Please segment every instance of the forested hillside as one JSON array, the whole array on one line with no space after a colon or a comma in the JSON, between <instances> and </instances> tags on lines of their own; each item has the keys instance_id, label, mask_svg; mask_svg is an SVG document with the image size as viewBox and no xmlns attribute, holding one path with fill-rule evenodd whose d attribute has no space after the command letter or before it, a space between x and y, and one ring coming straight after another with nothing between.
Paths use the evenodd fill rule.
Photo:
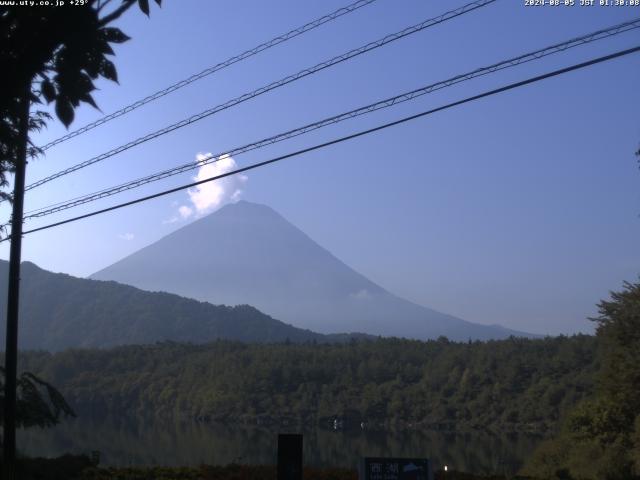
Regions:
<instances>
[{"instance_id":1,"label":"forested hillside","mask_svg":"<svg viewBox=\"0 0 640 480\"><path fill-rule=\"evenodd\" d=\"M144 344L167 340L198 343L206 343L218 338L251 342L345 341L356 335L323 335L291 326L268 316L248 305L233 306L215 305L161 292L148 292L114 282L95 281L47 271L25 261L22 265L21 312L19 341L21 349L43 349L53 351L76 347L98 348L130 344ZM0 260L0 292L7 292L8 263ZM0 301L0 318L4 318L5 303ZM4 329L0 329L0 344L4 345Z\"/></svg>"},{"instance_id":2,"label":"forested hillside","mask_svg":"<svg viewBox=\"0 0 640 480\"><path fill-rule=\"evenodd\" d=\"M109 350L72 350L59 353L32 352L22 355L21 368L38 374L58 387L78 413L177 416L215 421L264 423L284 421L329 424L336 416L347 428L365 422L370 429L385 426L453 429L476 428L482 429L544 431L553 428L562 414L593 390L593 372L597 367L595 339L587 335L542 339L512 339L482 343L452 343L444 339L424 342L392 339L352 342L348 344L244 344L219 341L208 345L163 344L120 347Z\"/></svg>"}]
</instances>

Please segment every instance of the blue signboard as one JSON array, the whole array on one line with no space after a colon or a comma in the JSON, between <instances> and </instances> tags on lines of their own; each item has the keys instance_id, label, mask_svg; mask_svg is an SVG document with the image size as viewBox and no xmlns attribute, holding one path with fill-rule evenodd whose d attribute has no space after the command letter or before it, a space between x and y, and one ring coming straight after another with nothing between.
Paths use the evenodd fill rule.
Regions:
<instances>
[{"instance_id":1,"label":"blue signboard","mask_svg":"<svg viewBox=\"0 0 640 480\"><path fill-rule=\"evenodd\" d=\"M427 459L403 458L365 457L360 467L359 476L359 480L433 480L432 467L431 462Z\"/></svg>"}]
</instances>

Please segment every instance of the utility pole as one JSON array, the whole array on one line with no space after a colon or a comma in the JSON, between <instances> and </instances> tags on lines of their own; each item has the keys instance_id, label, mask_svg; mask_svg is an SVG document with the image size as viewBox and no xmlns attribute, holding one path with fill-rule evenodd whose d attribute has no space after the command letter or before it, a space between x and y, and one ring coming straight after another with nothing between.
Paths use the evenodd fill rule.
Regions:
<instances>
[{"instance_id":1,"label":"utility pole","mask_svg":"<svg viewBox=\"0 0 640 480\"><path fill-rule=\"evenodd\" d=\"M15 163L13 206L11 222L9 273L7 309L7 315L5 361L4 421L3 433L4 479L9 480L16 480L16 411L17 361L19 298L21 256L25 176L26 169L31 85L31 78L27 83L20 102L19 143Z\"/></svg>"}]
</instances>

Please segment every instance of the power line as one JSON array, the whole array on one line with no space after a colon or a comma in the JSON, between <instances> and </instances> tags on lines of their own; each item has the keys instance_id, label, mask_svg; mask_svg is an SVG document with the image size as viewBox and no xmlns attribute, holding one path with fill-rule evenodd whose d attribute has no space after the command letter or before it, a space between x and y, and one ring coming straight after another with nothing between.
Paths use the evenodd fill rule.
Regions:
<instances>
[{"instance_id":1,"label":"power line","mask_svg":"<svg viewBox=\"0 0 640 480\"><path fill-rule=\"evenodd\" d=\"M108 197L153 182L157 181L216 162L223 155L234 156L301 135L320 128L412 100L426 94L481 76L542 58L572 48L616 35L640 27L640 18L638 18L584 35L481 68L398 95L291 130L239 147L214 155L209 155L196 163L191 162L109 188L49 205L27 212L25 219L39 218L87 203Z\"/></svg>"},{"instance_id":2,"label":"power line","mask_svg":"<svg viewBox=\"0 0 640 480\"><path fill-rule=\"evenodd\" d=\"M39 148L44 151L67 140L71 139L132 111L146 104L165 96L214 73L287 41L361 8L374 2L377 0L357 0L357 1L295 29L272 39L242 53L201 71L133 103L52 141Z\"/></svg>"},{"instance_id":3,"label":"power line","mask_svg":"<svg viewBox=\"0 0 640 480\"><path fill-rule=\"evenodd\" d=\"M533 77L454 102L375 127L319 144L268 160L237 169L233 171L143 197L109 207L26 231L22 234L29 234L59 226L91 217L143 202L233 175L255 169L306 153L350 140L376 132L454 107L553 77L601 63L640 51L640 45L632 48L620 51L584 62ZM8 240L10 236L1 240L0 242Z\"/></svg>"},{"instance_id":4,"label":"power line","mask_svg":"<svg viewBox=\"0 0 640 480\"><path fill-rule=\"evenodd\" d=\"M463 6L417 24L345 53L288 76L209 109L127 143L102 154L51 175L27 186L25 190L30 190L58 178L94 164L141 144L191 124L275 89L293 82L312 74L348 60L425 29L465 14L492 3L497 0L476 0Z\"/></svg>"}]
</instances>

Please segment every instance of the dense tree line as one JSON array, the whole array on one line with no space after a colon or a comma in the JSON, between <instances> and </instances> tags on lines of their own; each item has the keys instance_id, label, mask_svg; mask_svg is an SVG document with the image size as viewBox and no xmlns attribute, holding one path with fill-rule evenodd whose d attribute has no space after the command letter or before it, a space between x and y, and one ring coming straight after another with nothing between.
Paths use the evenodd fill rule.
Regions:
<instances>
[{"instance_id":1,"label":"dense tree line","mask_svg":"<svg viewBox=\"0 0 640 480\"><path fill-rule=\"evenodd\" d=\"M611 293L611 299L599 304L599 317L593 319L598 323L597 336L601 366L597 374L594 394L578 404L564 420L562 430L557 437L543 444L532 458L525 472L543 478L610 480L626 480L640 477L640 284L625 283L623 291Z\"/></svg>"},{"instance_id":2,"label":"dense tree line","mask_svg":"<svg viewBox=\"0 0 640 480\"><path fill-rule=\"evenodd\" d=\"M347 428L364 422L370 429L385 426L422 426L445 429L475 428L482 429L544 431L553 428L564 413L593 391L593 375L598 364L594 337L574 336L533 340L514 338L502 341L455 343L442 339L426 342L392 339L353 342L346 344L245 344L220 341L205 345L166 343L144 346L128 346L105 350L70 350L58 353L32 352L21 356L21 368L35 372L59 387L71 405L81 414L123 414L194 418L214 421L264 423L285 421L332 425L335 418Z\"/></svg>"}]
</instances>

